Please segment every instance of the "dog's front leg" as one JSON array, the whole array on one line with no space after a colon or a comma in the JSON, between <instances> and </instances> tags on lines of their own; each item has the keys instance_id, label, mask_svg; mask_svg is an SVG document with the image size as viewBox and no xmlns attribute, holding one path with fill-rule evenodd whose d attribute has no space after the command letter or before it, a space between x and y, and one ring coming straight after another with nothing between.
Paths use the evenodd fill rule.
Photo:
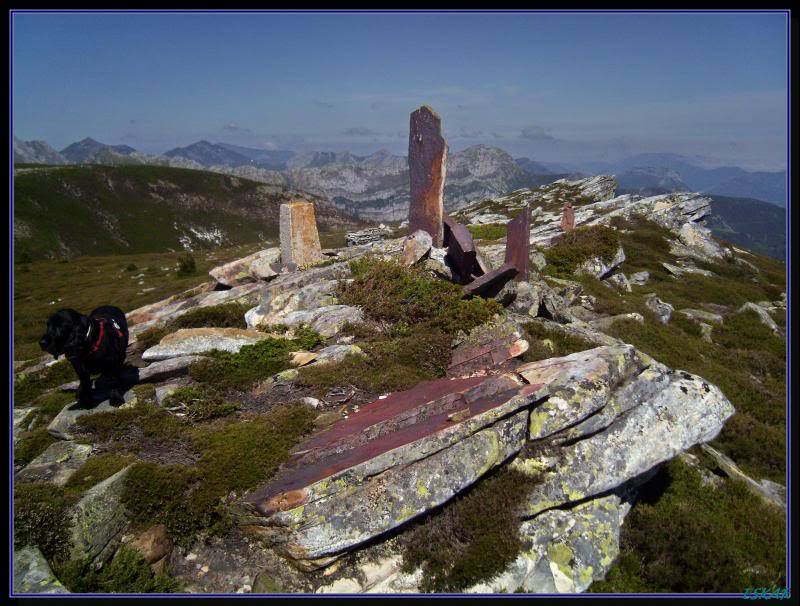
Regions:
<instances>
[{"instance_id":1,"label":"dog's front leg","mask_svg":"<svg viewBox=\"0 0 800 606\"><path fill-rule=\"evenodd\" d=\"M69 359L79 379L78 398L78 402L79 406L84 407L90 406L93 402L92 397L92 389L91 376L78 359Z\"/></svg>"},{"instance_id":2,"label":"dog's front leg","mask_svg":"<svg viewBox=\"0 0 800 606\"><path fill-rule=\"evenodd\" d=\"M111 381L111 387L109 395L110 404L114 406L121 406L124 402L124 393L121 369L117 369L110 372L106 375Z\"/></svg>"}]
</instances>

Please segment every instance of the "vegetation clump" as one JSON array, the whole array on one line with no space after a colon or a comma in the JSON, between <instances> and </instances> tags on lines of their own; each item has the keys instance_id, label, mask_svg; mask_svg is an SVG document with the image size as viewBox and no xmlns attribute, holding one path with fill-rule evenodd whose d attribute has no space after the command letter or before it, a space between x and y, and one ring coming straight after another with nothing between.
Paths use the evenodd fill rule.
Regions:
<instances>
[{"instance_id":1,"label":"vegetation clump","mask_svg":"<svg viewBox=\"0 0 800 606\"><path fill-rule=\"evenodd\" d=\"M617 564L609 573L604 581L594 583L589 590L593 592L665 592L674 593L695 592L740 593L747 587L785 586L785 516L780 509L766 505L741 482L730 479L715 489L703 484L700 474L678 459L674 459L663 467L658 477L645 486L643 497L630 512L621 530L621 553Z\"/></svg>"},{"instance_id":2,"label":"vegetation clump","mask_svg":"<svg viewBox=\"0 0 800 606\"><path fill-rule=\"evenodd\" d=\"M599 257L605 262L612 262L620 243L618 231L608 226L596 225L576 228L559 236L544 253L547 264L544 271L550 275L563 278L569 278L581 264L594 257Z\"/></svg>"},{"instance_id":3,"label":"vegetation clump","mask_svg":"<svg viewBox=\"0 0 800 606\"><path fill-rule=\"evenodd\" d=\"M571 334L557 328L552 328L540 322L528 322L523 325L529 344L529 348L522 358L526 362L531 362L556 357L564 356L596 347L595 343Z\"/></svg>"},{"instance_id":4,"label":"vegetation clump","mask_svg":"<svg viewBox=\"0 0 800 606\"><path fill-rule=\"evenodd\" d=\"M157 345L163 337L180 329L189 328L215 327L222 328L228 327L237 328L247 328L244 316L250 307L247 303L233 302L214 306L198 307L170 321L163 326L150 328L137 335L137 340L145 349Z\"/></svg>"},{"instance_id":5,"label":"vegetation clump","mask_svg":"<svg viewBox=\"0 0 800 606\"><path fill-rule=\"evenodd\" d=\"M90 488L110 477L121 470L126 466L134 461L133 457L113 454L102 454L89 457L83 465L72 475L64 486L65 490L74 494L81 494Z\"/></svg>"},{"instance_id":6,"label":"vegetation clump","mask_svg":"<svg viewBox=\"0 0 800 606\"><path fill-rule=\"evenodd\" d=\"M506 236L506 225L498 223L494 223L492 224L470 225L466 226L473 238L477 240L498 240Z\"/></svg>"},{"instance_id":7,"label":"vegetation clump","mask_svg":"<svg viewBox=\"0 0 800 606\"><path fill-rule=\"evenodd\" d=\"M163 407L170 410L177 408L185 410L188 417L194 421L201 421L208 420L229 415L236 411L238 407L235 403L226 401L220 393L213 389L202 389L195 386L179 387L164 399Z\"/></svg>"},{"instance_id":8,"label":"vegetation clump","mask_svg":"<svg viewBox=\"0 0 800 606\"><path fill-rule=\"evenodd\" d=\"M47 559L62 558L66 557L69 538L68 508L74 501L63 488L49 483L17 483L14 488L13 510L14 514L14 548L20 548L26 545L38 547Z\"/></svg>"},{"instance_id":9,"label":"vegetation clump","mask_svg":"<svg viewBox=\"0 0 800 606\"><path fill-rule=\"evenodd\" d=\"M75 374L71 365L65 358L37 372L26 373L17 377L14 383L14 404L18 407L27 405L47 391L75 379Z\"/></svg>"},{"instance_id":10,"label":"vegetation clump","mask_svg":"<svg viewBox=\"0 0 800 606\"><path fill-rule=\"evenodd\" d=\"M182 276L187 276L195 274L197 270L195 258L191 253L187 253L178 257L177 263L178 267L177 271L177 275Z\"/></svg>"},{"instance_id":11,"label":"vegetation clump","mask_svg":"<svg viewBox=\"0 0 800 606\"><path fill-rule=\"evenodd\" d=\"M90 563L74 561L56 563L55 571L62 583L73 593L175 593L182 589L178 580L165 574L155 574L138 551L126 546L121 546L108 564L97 570Z\"/></svg>"},{"instance_id":12,"label":"vegetation clump","mask_svg":"<svg viewBox=\"0 0 800 606\"><path fill-rule=\"evenodd\" d=\"M487 321L502 309L496 301L479 298L464 299L462 289L457 285L430 277L419 267L406 268L394 261L369 258L364 257L350 262L353 279L340 285L338 295L342 303L362 307L366 315L374 320L415 328L414 333L421 334L427 330L436 330L453 335L460 330L467 331Z\"/></svg>"},{"instance_id":13,"label":"vegetation clump","mask_svg":"<svg viewBox=\"0 0 800 606\"><path fill-rule=\"evenodd\" d=\"M121 440L130 435L133 430L145 437L165 441L180 439L184 431L185 422L166 411L149 402L140 402L133 406L81 416L75 422L82 434L87 434L95 441Z\"/></svg>"},{"instance_id":14,"label":"vegetation clump","mask_svg":"<svg viewBox=\"0 0 800 606\"><path fill-rule=\"evenodd\" d=\"M466 493L453 499L440 509L428 515L401 537L404 570L410 572L419 566L424 570L420 589L426 592L457 592L481 581L488 580L505 569L516 557L523 546L519 536L519 510L537 480L512 468L504 467L489 477L483 479Z\"/></svg>"}]
</instances>

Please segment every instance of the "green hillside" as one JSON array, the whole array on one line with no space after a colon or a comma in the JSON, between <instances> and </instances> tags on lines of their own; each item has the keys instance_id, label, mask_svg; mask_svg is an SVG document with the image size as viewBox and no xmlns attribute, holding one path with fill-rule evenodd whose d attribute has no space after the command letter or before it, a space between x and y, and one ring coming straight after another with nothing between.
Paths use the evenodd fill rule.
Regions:
<instances>
[{"instance_id":1,"label":"green hillside","mask_svg":"<svg viewBox=\"0 0 800 606\"><path fill-rule=\"evenodd\" d=\"M707 224L714 235L740 247L779 259L786 259L786 209L760 200L712 195L712 215L707 218Z\"/></svg>"},{"instance_id":2,"label":"green hillside","mask_svg":"<svg viewBox=\"0 0 800 606\"><path fill-rule=\"evenodd\" d=\"M299 196L314 201L321 232L338 230L354 221L321 198L218 173L159 166L131 166L80 165L52 167L17 167L14 182L14 235L16 260L94 255L129 254L205 249L277 239L279 205Z\"/></svg>"}]
</instances>

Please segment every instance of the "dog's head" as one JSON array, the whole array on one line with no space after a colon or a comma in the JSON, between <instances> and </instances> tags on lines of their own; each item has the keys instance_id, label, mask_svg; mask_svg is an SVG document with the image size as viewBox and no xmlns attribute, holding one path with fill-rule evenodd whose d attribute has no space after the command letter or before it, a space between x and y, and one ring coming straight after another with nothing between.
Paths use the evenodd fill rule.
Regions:
<instances>
[{"instance_id":1,"label":"dog's head","mask_svg":"<svg viewBox=\"0 0 800 606\"><path fill-rule=\"evenodd\" d=\"M61 355L73 356L78 354L85 340L90 324L87 317L72 309L62 309L53 314L48 318L46 332L39 342L41 349L57 358Z\"/></svg>"}]
</instances>

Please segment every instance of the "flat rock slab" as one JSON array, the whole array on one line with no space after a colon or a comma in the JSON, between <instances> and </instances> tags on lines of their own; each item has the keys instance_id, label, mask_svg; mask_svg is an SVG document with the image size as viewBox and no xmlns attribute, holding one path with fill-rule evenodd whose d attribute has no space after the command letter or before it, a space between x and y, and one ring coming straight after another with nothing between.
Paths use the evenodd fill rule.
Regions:
<instances>
[{"instance_id":1,"label":"flat rock slab","mask_svg":"<svg viewBox=\"0 0 800 606\"><path fill-rule=\"evenodd\" d=\"M324 430L318 431L295 449L286 465L272 481L244 498L246 523L261 526L266 536L285 554L310 566L318 565L435 507L474 482L487 471L519 450L524 442L529 405L547 394L542 385L531 385L512 374L429 381L375 401Z\"/></svg>"},{"instance_id":2,"label":"flat rock slab","mask_svg":"<svg viewBox=\"0 0 800 606\"><path fill-rule=\"evenodd\" d=\"M233 353L238 352L243 346L255 344L269 336L268 334L254 330L234 328L192 328L188 329L181 329L162 338L159 344L146 350L142 355L142 359L146 361L157 361L190 355L194 355L217 350Z\"/></svg>"},{"instance_id":3,"label":"flat rock slab","mask_svg":"<svg viewBox=\"0 0 800 606\"><path fill-rule=\"evenodd\" d=\"M281 253L278 247L262 250L245 257L230 262L221 266L216 267L209 271L209 275L220 284L228 286L233 286L244 283L275 277L277 273L272 266L280 261Z\"/></svg>"},{"instance_id":4,"label":"flat rock slab","mask_svg":"<svg viewBox=\"0 0 800 606\"><path fill-rule=\"evenodd\" d=\"M70 441L59 441L51 445L41 454L34 459L16 475L15 480L22 482L45 482L63 486L86 461L90 454L92 449L91 445L77 443Z\"/></svg>"},{"instance_id":5,"label":"flat rock slab","mask_svg":"<svg viewBox=\"0 0 800 606\"><path fill-rule=\"evenodd\" d=\"M14 573L13 580L13 594L65 594L70 593L56 578L46 560L38 548L30 546L14 549L13 566Z\"/></svg>"},{"instance_id":6,"label":"flat rock slab","mask_svg":"<svg viewBox=\"0 0 800 606\"><path fill-rule=\"evenodd\" d=\"M75 403L69 404L56 415L47 428L48 433L61 440L70 440L74 438L73 432L76 422L81 416L95 414L102 412L114 411L124 407L129 407L133 405L134 394L132 390L124 394L125 403L118 407L112 406L109 400L104 400L98 403L91 408L81 408Z\"/></svg>"},{"instance_id":7,"label":"flat rock slab","mask_svg":"<svg viewBox=\"0 0 800 606\"><path fill-rule=\"evenodd\" d=\"M138 369L138 382L143 383L157 383L166 380L186 375L191 364L208 359L206 356L194 355L187 355L172 358L152 363L146 367Z\"/></svg>"}]
</instances>

